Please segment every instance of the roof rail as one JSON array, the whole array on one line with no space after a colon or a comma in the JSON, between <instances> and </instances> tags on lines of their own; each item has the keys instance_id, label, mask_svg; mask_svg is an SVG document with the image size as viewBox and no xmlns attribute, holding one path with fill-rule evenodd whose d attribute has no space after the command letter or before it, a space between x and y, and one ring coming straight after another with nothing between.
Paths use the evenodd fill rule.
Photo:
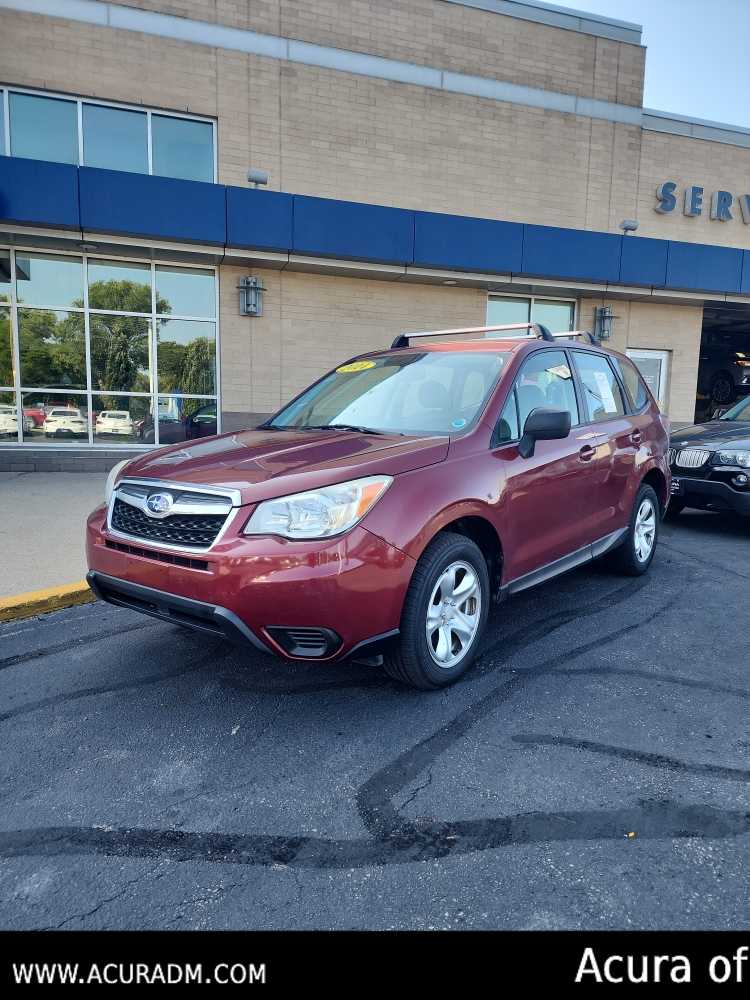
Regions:
<instances>
[{"instance_id":1,"label":"roof rail","mask_svg":"<svg viewBox=\"0 0 750 1000\"><path fill-rule=\"evenodd\" d=\"M394 340L391 345L391 349L407 347L412 339L431 337L438 337L469 334L480 334L485 335L489 333L519 330L534 331L528 336L551 341L555 339L546 326L536 323L521 323L504 325L466 328L460 328L400 334Z\"/></svg>"},{"instance_id":2,"label":"roof rail","mask_svg":"<svg viewBox=\"0 0 750 1000\"><path fill-rule=\"evenodd\" d=\"M574 331L551 334L554 339L568 339L581 338L590 344L599 347L601 345L590 331L586 330Z\"/></svg>"}]
</instances>

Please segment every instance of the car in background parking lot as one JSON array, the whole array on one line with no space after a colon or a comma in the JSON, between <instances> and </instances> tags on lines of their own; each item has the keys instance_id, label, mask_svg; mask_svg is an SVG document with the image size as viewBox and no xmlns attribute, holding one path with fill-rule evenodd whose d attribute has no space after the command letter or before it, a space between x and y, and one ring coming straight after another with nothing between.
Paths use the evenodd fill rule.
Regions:
<instances>
[{"instance_id":1,"label":"car in background parking lot","mask_svg":"<svg viewBox=\"0 0 750 1000\"><path fill-rule=\"evenodd\" d=\"M677 516L685 507L714 511L732 511L739 514L750 515L750 396L742 399L718 419L678 430L671 435L669 457L672 474L671 495L668 511L670 516Z\"/></svg>"},{"instance_id":2,"label":"car in background parking lot","mask_svg":"<svg viewBox=\"0 0 750 1000\"><path fill-rule=\"evenodd\" d=\"M87 420L77 408L54 408L47 411L43 427L44 437L71 437L86 436L88 432Z\"/></svg>"},{"instance_id":3,"label":"car in background parking lot","mask_svg":"<svg viewBox=\"0 0 750 1000\"><path fill-rule=\"evenodd\" d=\"M106 410L101 412L96 416L95 431L98 436L104 435L133 437L133 422L128 411Z\"/></svg>"}]
</instances>

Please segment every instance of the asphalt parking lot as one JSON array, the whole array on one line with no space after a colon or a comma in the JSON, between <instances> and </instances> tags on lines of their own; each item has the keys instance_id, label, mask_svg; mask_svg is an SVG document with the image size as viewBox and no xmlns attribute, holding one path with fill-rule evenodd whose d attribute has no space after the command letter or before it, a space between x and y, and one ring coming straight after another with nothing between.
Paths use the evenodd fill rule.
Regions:
<instances>
[{"instance_id":1,"label":"asphalt parking lot","mask_svg":"<svg viewBox=\"0 0 750 1000\"><path fill-rule=\"evenodd\" d=\"M427 695L400 689L373 667L289 665L99 603L0 627L0 923L7 928L732 928L750 923L750 747L748 658L750 523L687 511L675 525L666 525L650 575L628 580L591 566L515 598L495 612L479 666L454 689Z\"/></svg>"}]
</instances>

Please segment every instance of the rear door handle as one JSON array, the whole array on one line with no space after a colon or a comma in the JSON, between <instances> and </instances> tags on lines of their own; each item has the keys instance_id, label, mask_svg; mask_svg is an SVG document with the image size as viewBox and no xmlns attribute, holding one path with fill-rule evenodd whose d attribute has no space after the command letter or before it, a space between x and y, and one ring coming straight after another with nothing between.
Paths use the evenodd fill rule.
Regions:
<instances>
[{"instance_id":1,"label":"rear door handle","mask_svg":"<svg viewBox=\"0 0 750 1000\"><path fill-rule=\"evenodd\" d=\"M637 446L641 444L642 440L642 435L639 429L635 429L631 434L630 439L633 444Z\"/></svg>"},{"instance_id":2,"label":"rear door handle","mask_svg":"<svg viewBox=\"0 0 750 1000\"><path fill-rule=\"evenodd\" d=\"M590 461L594 457L596 453L596 449L589 445L584 445L579 451L579 456L580 460L586 462Z\"/></svg>"}]
</instances>

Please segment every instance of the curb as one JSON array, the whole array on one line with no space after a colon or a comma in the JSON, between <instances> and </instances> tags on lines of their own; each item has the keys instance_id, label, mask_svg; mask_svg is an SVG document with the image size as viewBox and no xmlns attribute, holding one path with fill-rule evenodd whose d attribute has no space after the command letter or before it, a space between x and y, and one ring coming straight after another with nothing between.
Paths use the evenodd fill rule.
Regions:
<instances>
[{"instance_id":1,"label":"curb","mask_svg":"<svg viewBox=\"0 0 750 1000\"><path fill-rule=\"evenodd\" d=\"M97 599L85 580L76 583L33 591L0 599L0 623L23 619L72 606L88 603Z\"/></svg>"}]
</instances>

